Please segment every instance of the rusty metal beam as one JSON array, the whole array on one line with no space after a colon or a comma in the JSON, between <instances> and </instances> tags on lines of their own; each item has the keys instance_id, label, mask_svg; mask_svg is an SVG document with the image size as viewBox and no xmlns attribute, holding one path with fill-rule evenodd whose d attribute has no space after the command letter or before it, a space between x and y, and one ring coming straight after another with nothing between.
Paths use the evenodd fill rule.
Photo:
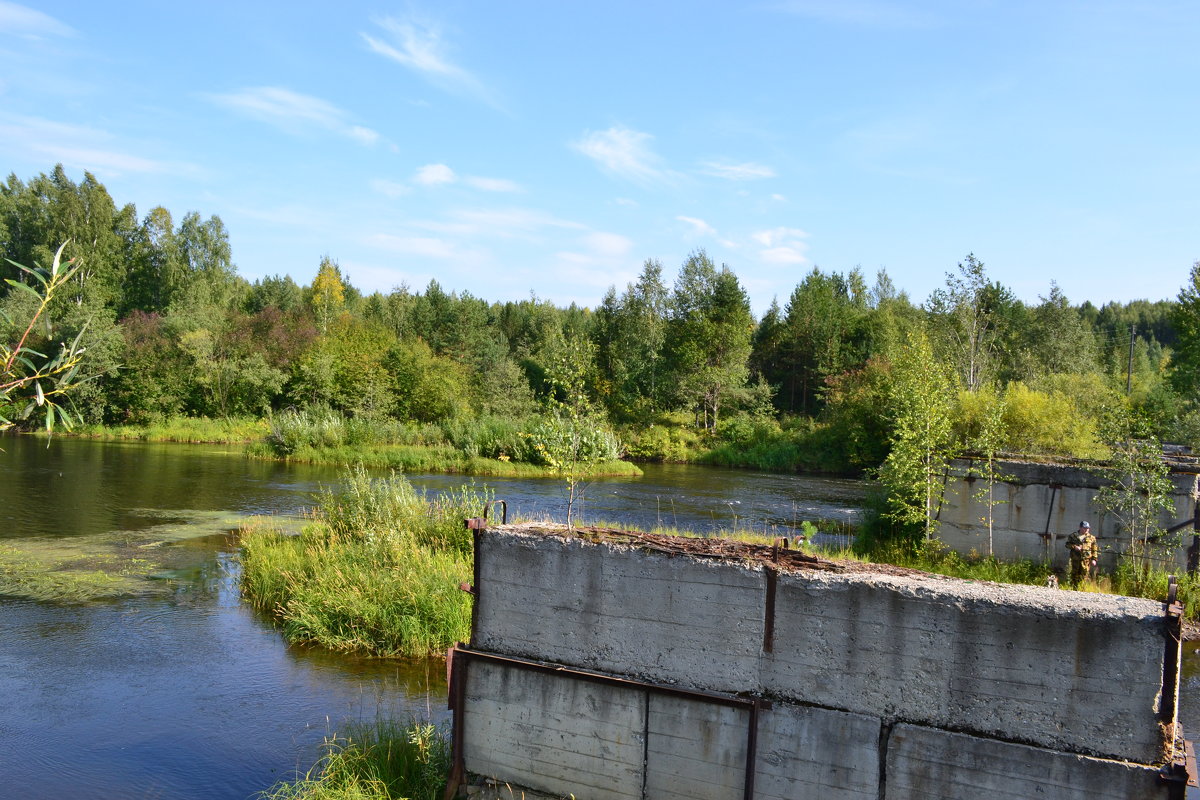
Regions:
<instances>
[{"instance_id":1,"label":"rusty metal beam","mask_svg":"<svg viewBox=\"0 0 1200 800\"><path fill-rule=\"evenodd\" d=\"M468 665L467 659L459 657L460 646L456 645L447 653L448 687L448 704L452 712L452 764L443 800L452 800L465 779L464 724L465 691Z\"/></svg>"},{"instance_id":2,"label":"rusty metal beam","mask_svg":"<svg viewBox=\"0 0 1200 800\"><path fill-rule=\"evenodd\" d=\"M1165 647L1163 669L1163 681L1159 713L1159 717L1162 722L1169 724L1177 723L1178 716L1177 707L1178 672L1182 639L1182 622L1184 611L1184 604L1178 600L1178 580L1173 574L1169 579L1167 597L1164 606L1164 627Z\"/></svg>"},{"instance_id":3,"label":"rusty metal beam","mask_svg":"<svg viewBox=\"0 0 1200 800\"><path fill-rule=\"evenodd\" d=\"M567 667L559 665L470 649L459 643L453 651L457 657L473 660L482 660L545 674L552 674L616 687L646 690L660 694L686 698L733 708L750 708L755 701L751 698L700 690L687 689L676 686L658 684Z\"/></svg>"},{"instance_id":4,"label":"rusty metal beam","mask_svg":"<svg viewBox=\"0 0 1200 800\"><path fill-rule=\"evenodd\" d=\"M764 608L764 630L763 651L768 653L773 652L773 642L775 623L776 597L778 573L775 569L768 567L764 569L766 581L766 588Z\"/></svg>"},{"instance_id":5,"label":"rusty metal beam","mask_svg":"<svg viewBox=\"0 0 1200 800\"><path fill-rule=\"evenodd\" d=\"M755 701L749 706L749 715L745 764L744 800L753 800L754 792L755 775L757 758L756 759L759 702Z\"/></svg>"}]
</instances>

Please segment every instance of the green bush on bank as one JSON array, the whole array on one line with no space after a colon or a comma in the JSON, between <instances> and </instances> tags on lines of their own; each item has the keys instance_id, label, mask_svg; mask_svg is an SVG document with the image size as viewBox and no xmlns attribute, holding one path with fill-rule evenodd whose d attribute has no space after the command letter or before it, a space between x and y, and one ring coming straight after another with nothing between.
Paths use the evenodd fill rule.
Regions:
<instances>
[{"instance_id":1,"label":"green bush on bank","mask_svg":"<svg viewBox=\"0 0 1200 800\"><path fill-rule=\"evenodd\" d=\"M446 728L427 723L411 722L405 725L378 719L374 724L352 726L345 737L334 736L325 741L325 756L302 779L279 784L260 795L265 800L425 800L440 800L451 765L450 737Z\"/></svg>"},{"instance_id":2,"label":"green bush on bank","mask_svg":"<svg viewBox=\"0 0 1200 800\"><path fill-rule=\"evenodd\" d=\"M260 440L268 431L267 420L249 417L226 417L214 418L177 416L158 417L140 425L102 425L96 424L76 426L70 433L75 436L105 440L131 440L157 442L240 444Z\"/></svg>"},{"instance_id":3,"label":"green bush on bank","mask_svg":"<svg viewBox=\"0 0 1200 800\"><path fill-rule=\"evenodd\" d=\"M290 642L315 644L337 651L389 656L422 656L438 653L469 635L471 599L457 587L472 578L470 539L461 520L478 515L491 493L471 486L431 499L417 492L401 474L373 480L361 466L348 471L341 488L324 492L315 521L296 537L271 530L249 529L242 534L242 594L253 606L273 616Z\"/></svg>"},{"instance_id":4,"label":"green bush on bank","mask_svg":"<svg viewBox=\"0 0 1200 800\"><path fill-rule=\"evenodd\" d=\"M449 419L436 426L348 416L322 405L284 411L270 419L270 430L260 446L250 448L252 453L301 461L353 463L357 460L372 466L394 467L408 471L485 472L496 474L523 474L519 468L508 468L505 464L525 464L540 468L553 466L549 454L566 452L565 440L570 439L582 472L596 474L638 474L632 466L612 468L624 452L618 437L602 422L595 420L565 420L548 414L516 420L492 416ZM526 474L546 474L542 468Z\"/></svg>"}]
</instances>

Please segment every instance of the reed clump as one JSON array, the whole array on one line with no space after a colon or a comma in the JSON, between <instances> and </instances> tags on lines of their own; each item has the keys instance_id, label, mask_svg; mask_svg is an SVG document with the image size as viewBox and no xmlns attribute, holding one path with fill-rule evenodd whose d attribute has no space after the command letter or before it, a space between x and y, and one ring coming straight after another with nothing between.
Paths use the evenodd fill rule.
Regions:
<instances>
[{"instance_id":1,"label":"reed clump","mask_svg":"<svg viewBox=\"0 0 1200 800\"><path fill-rule=\"evenodd\" d=\"M429 723L411 722L404 724L378 719L375 723L352 725L345 737L335 736L326 739L324 756L302 779L279 784L260 795L265 800L440 800L451 764L451 754L448 730Z\"/></svg>"},{"instance_id":2,"label":"reed clump","mask_svg":"<svg viewBox=\"0 0 1200 800\"><path fill-rule=\"evenodd\" d=\"M338 490L325 489L312 522L297 536L261 528L244 530L242 540L242 594L253 606L273 616L290 642L320 645L332 650L384 656L423 656L438 653L470 635L471 598L458 587L472 578L471 536L462 524L465 518L478 515L492 493L471 485L432 498L415 490L402 474L373 480L360 465L348 470Z\"/></svg>"},{"instance_id":3,"label":"reed clump","mask_svg":"<svg viewBox=\"0 0 1200 800\"><path fill-rule=\"evenodd\" d=\"M178 415L154 419L143 424L131 425L81 425L74 428L69 435L106 441L119 440L129 440L157 442L239 444L260 440L269 431L266 420L248 417L224 417L220 418L190 417Z\"/></svg>"},{"instance_id":4,"label":"reed clump","mask_svg":"<svg viewBox=\"0 0 1200 800\"><path fill-rule=\"evenodd\" d=\"M328 407L316 406L302 409L290 409L272 416L267 434L246 449L251 456L307 463L346 464L361 463L371 467L395 469L406 472L429 472L490 475L510 477L539 477L556 474L556 467L545 455L564 434L562 421L549 417L533 416L516 420L494 417L448 419L439 424L423 424L394 420L350 417ZM606 475L641 475L641 470L634 464L621 460L622 444L606 426L594 424L577 431L579 464L577 470L581 476Z\"/></svg>"}]
</instances>

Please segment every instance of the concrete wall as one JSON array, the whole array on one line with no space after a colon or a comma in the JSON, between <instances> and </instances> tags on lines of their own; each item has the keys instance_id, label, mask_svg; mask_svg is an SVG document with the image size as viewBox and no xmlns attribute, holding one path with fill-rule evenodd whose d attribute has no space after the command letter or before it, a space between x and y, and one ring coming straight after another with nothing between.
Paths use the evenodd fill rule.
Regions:
<instances>
[{"instance_id":1,"label":"concrete wall","mask_svg":"<svg viewBox=\"0 0 1200 800\"><path fill-rule=\"evenodd\" d=\"M1089 520L1102 552L1102 569L1111 569L1116 563L1116 554L1128 549L1129 539L1114 516L1101 514L1094 500L1104 481L1096 474L1075 466L1006 461L998 463L997 469L1003 478L995 484L993 498L993 552L1002 559L1051 560L1056 567L1063 567L1069 562L1064 539L1076 530L1081 520ZM949 547L963 554L988 552L987 503L974 495L987 485L981 480L965 481L971 464L967 459L953 461L943 503L939 513L939 536ZM1160 521L1166 528L1193 516L1198 474L1180 469L1169 475L1174 488L1172 510L1163 514ZM1186 567L1186 547L1190 542L1190 535L1185 535L1185 545L1176 552L1176 562L1181 567Z\"/></svg>"},{"instance_id":2,"label":"concrete wall","mask_svg":"<svg viewBox=\"0 0 1200 800\"><path fill-rule=\"evenodd\" d=\"M1031 798L1088 798L1092 800L1146 800L1166 797L1155 768L1126 762L1102 760L909 725L897 725L890 735L887 757L885 800L961 800L965 798L987 798L991 800L1027 800Z\"/></svg>"},{"instance_id":3,"label":"concrete wall","mask_svg":"<svg viewBox=\"0 0 1200 800\"><path fill-rule=\"evenodd\" d=\"M755 692L857 713L968 730L1075 752L1153 762L1162 747L1156 723L1164 657L1161 604L1139 599L962 581L936 576L806 571L778 576L773 652L764 652L766 576L761 566L636 551L577 539L491 531L480 541L478 627L473 645L484 650L721 692Z\"/></svg>"},{"instance_id":4,"label":"concrete wall","mask_svg":"<svg viewBox=\"0 0 1200 800\"><path fill-rule=\"evenodd\" d=\"M768 572L761 563L662 552L510 527L489 530L478 540L475 650L643 681L646 687L609 686L479 661L471 663L465 718L467 769L541 790L584 797L717 798L744 796L750 711L734 697L747 694L772 700L756 711L758 743L752 767L757 798L1002 797L1161 797L1150 778L1169 750L1158 721L1167 653L1162 604L1136 599L963 581L927 575L809 569ZM672 695L654 686L710 691L732 699L726 704ZM975 792L999 784L1010 794Z\"/></svg>"}]
</instances>

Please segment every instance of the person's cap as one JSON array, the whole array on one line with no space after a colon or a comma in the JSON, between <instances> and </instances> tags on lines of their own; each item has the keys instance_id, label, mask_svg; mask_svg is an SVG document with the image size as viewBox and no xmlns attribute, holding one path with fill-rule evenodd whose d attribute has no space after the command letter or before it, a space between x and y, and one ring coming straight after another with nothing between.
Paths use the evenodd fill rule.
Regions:
<instances>
[{"instance_id":1,"label":"person's cap","mask_svg":"<svg viewBox=\"0 0 1200 800\"><path fill-rule=\"evenodd\" d=\"M1081 521L1079 527L1082 528L1089 528L1090 530L1090 524L1086 521Z\"/></svg>"}]
</instances>

